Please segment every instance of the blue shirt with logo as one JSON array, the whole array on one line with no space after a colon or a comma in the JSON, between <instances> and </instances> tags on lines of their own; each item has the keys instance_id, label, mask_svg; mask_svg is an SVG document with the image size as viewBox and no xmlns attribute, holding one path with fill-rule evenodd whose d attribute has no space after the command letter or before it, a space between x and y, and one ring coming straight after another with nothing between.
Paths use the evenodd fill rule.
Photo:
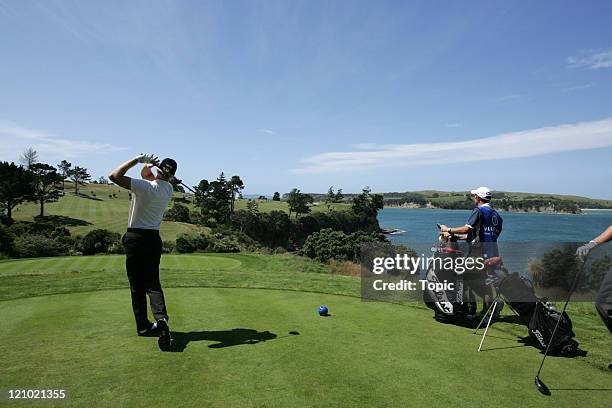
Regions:
<instances>
[{"instance_id":1,"label":"blue shirt with logo","mask_svg":"<svg viewBox=\"0 0 612 408\"><path fill-rule=\"evenodd\" d=\"M503 220L496 210L495 210L487 204L483 204L474 209L466 225L471 227L470 231L467 238L468 242L472 245L480 242L483 252L483 256L487 258L499 256L497 244L497 240L502 231Z\"/></svg>"}]
</instances>

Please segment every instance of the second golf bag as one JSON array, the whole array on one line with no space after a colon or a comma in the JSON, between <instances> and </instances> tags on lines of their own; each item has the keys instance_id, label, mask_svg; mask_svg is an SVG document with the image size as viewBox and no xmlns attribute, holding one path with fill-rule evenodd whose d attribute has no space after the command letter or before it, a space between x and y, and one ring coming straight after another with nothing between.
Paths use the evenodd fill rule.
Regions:
<instances>
[{"instance_id":1,"label":"second golf bag","mask_svg":"<svg viewBox=\"0 0 612 408\"><path fill-rule=\"evenodd\" d=\"M578 348L578 343L573 339L574 335L572 322L566 312L560 313L548 307L539 301L535 307L534 313L528 325L530 337L533 339L537 347L543 350L549 347L548 354L552 355L567 356L574 356ZM560 320L554 339L552 335L556 325L559 320Z\"/></svg>"},{"instance_id":2,"label":"second golf bag","mask_svg":"<svg viewBox=\"0 0 612 408\"><path fill-rule=\"evenodd\" d=\"M538 348L545 350L550 342L549 354L553 355L568 356L574 355L578 348L578 343L573 339L572 322L566 312L562 314L544 304L535 294L533 286L529 280L515 273L510 273L499 283L498 290L508 304L528 327L530 337ZM551 340L553 332L558 320L561 320L554 338Z\"/></svg>"}]
</instances>

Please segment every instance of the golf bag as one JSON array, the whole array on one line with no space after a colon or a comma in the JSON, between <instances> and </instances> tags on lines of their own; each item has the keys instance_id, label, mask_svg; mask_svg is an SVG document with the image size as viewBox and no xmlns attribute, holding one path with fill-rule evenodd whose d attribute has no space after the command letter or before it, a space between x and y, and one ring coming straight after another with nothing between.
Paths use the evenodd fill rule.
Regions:
<instances>
[{"instance_id":1,"label":"golf bag","mask_svg":"<svg viewBox=\"0 0 612 408\"><path fill-rule=\"evenodd\" d=\"M549 354L563 356L574 356L578 348L578 343L573 339L572 322L568 314L564 312L562 314L548 307L535 295L535 291L531 282L517 273L511 273L502 279L497 288L498 292L512 309L528 327L529 335L537 347L544 350L550 345ZM555 337L551 340L556 324L560 321Z\"/></svg>"},{"instance_id":2,"label":"golf bag","mask_svg":"<svg viewBox=\"0 0 612 408\"><path fill-rule=\"evenodd\" d=\"M548 354L563 356L574 356L578 348L578 344L573 338L575 335L572 329L572 322L566 312L562 314L545 306L543 303L539 302L535 304L535 309L528 326L529 330L529 335L534 341L537 347L545 351L548 346L549 348ZM553 339L551 338L556 325L560 319L559 325Z\"/></svg>"},{"instance_id":3,"label":"golf bag","mask_svg":"<svg viewBox=\"0 0 612 408\"><path fill-rule=\"evenodd\" d=\"M423 299L425 304L434 311L434 317L437 321L444 322L453 322L463 318L469 314L475 314L477 305L473 291L464 284L463 276L450 269L440 268L436 267L436 263L432 262L428 267L425 278L429 283L452 283L455 290L431 290L427 288L423 291ZM446 242L441 241L434 250L434 258L460 257L463 253L458 248L456 241L450 240Z\"/></svg>"}]
</instances>

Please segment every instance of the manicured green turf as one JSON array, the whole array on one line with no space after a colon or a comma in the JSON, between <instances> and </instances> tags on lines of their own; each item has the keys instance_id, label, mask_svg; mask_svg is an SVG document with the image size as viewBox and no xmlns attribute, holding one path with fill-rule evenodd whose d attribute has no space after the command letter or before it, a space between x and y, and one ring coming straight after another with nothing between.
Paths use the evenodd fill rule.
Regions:
<instances>
[{"instance_id":1,"label":"manicured green turf","mask_svg":"<svg viewBox=\"0 0 612 408\"><path fill-rule=\"evenodd\" d=\"M433 322L431 311L418 305L360 301L358 278L330 275L327 267L298 257L286 255L271 256L243 254L164 255L162 274L172 325L181 352L159 353L155 339L135 337L122 256L56 258L0 262L0 296L3 312L0 348L3 358L1 371L2 387L64 387L71 392L71 400L58 406L231 406L536 406L608 406L612 383L612 373L603 371L600 362L609 356L609 337L602 345L593 332L608 334L600 323L577 307L573 316L578 339L588 356L573 359L549 358L542 376L553 390L553 397L542 397L531 383L542 355L536 349L519 344L513 332L524 334L524 329L508 322L494 324L483 352L476 353L479 340L469 329ZM328 305L333 316L321 319L315 312L320 303Z\"/></svg>"},{"instance_id":2,"label":"manicured green turf","mask_svg":"<svg viewBox=\"0 0 612 408\"><path fill-rule=\"evenodd\" d=\"M128 196L128 191L116 186L91 184L81 187L79 196L74 195L73 190L68 187L72 184L67 183L64 197L56 202L45 204L45 215L52 215L68 217L64 225L76 234L84 234L91 230L100 228L122 233L126 230L130 202ZM161 227L161 235L163 240L174 240L179 233L193 231L197 229L194 225L164 221ZM16 220L32 221L34 216L39 215L39 206L35 203L26 203L16 207L13 215ZM110 194L116 194L116 197L110 198Z\"/></svg>"}]
</instances>

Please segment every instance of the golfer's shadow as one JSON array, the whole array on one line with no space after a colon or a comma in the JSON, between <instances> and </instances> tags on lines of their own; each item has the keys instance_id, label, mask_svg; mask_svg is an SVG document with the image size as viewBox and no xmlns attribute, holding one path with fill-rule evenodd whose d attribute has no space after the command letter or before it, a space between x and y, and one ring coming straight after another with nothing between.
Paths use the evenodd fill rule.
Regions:
<instances>
[{"instance_id":1,"label":"golfer's shadow","mask_svg":"<svg viewBox=\"0 0 612 408\"><path fill-rule=\"evenodd\" d=\"M209 345L208 348L222 348L247 344L255 344L275 339L279 337L274 333L267 331L260 332L254 329L236 328L231 330L213 331L198 331L186 332L172 331L172 338L173 336L171 352L183 352L190 342L199 341L210 341L215 343Z\"/></svg>"}]
</instances>

